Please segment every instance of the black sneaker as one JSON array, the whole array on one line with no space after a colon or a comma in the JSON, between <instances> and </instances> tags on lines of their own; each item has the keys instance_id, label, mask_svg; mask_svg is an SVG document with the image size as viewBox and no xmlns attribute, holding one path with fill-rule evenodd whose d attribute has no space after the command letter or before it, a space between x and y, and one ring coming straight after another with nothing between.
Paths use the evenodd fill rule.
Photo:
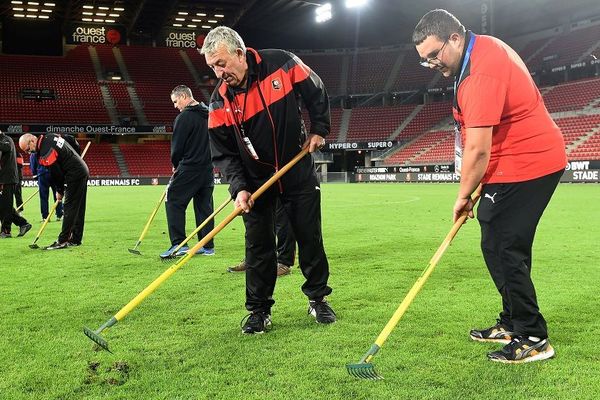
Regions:
<instances>
[{"instance_id":1,"label":"black sneaker","mask_svg":"<svg viewBox=\"0 0 600 400\"><path fill-rule=\"evenodd\" d=\"M523 336L517 336L512 339L510 343L504 346L501 350L488 353L488 359L492 361L506 363L523 363L542 360L552 358L555 354L554 350L547 338L545 339Z\"/></svg>"},{"instance_id":2,"label":"black sneaker","mask_svg":"<svg viewBox=\"0 0 600 400\"><path fill-rule=\"evenodd\" d=\"M507 344L512 340L514 334L509 328L498 319L497 324L489 328L481 330L471 330L469 334L471 339L476 341L485 342L493 342Z\"/></svg>"},{"instance_id":3,"label":"black sneaker","mask_svg":"<svg viewBox=\"0 0 600 400\"><path fill-rule=\"evenodd\" d=\"M68 243L67 241L67 247L76 247L81 246L81 243L79 242L73 242L69 241Z\"/></svg>"},{"instance_id":4,"label":"black sneaker","mask_svg":"<svg viewBox=\"0 0 600 400\"><path fill-rule=\"evenodd\" d=\"M33 226L29 223L25 223L27 224L20 226L19 231L18 237L21 237L25 235L32 227Z\"/></svg>"},{"instance_id":5,"label":"black sneaker","mask_svg":"<svg viewBox=\"0 0 600 400\"><path fill-rule=\"evenodd\" d=\"M260 334L264 333L271 328L272 324L270 314L263 312L252 312L241 320L242 330L242 334Z\"/></svg>"},{"instance_id":6,"label":"black sneaker","mask_svg":"<svg viewBox=\"0 0 600 400\"><path fill-rule=\"evenodd\" d=\"M66 249L68 246L68 242L60 243L57 241L54 242L54 243L49 246L45 247L44 250L51 250L62 249Z\"/></svg>"},{"instance_id":7,"label":"black sneaker","mask_svg":"<svg viewBox=\"0 0 600 400\"><path fill-rule=\"evenodd\" d=\"M323 299L311 300L309 302L308 314L309 314L316 318L316 322L324 324L334 323L336 320L336 314L329 305L325 298L321 298Z\"/></svg>"},{"instance_id":8,"label":"black sneaker","mask_svg":"<svg viewBox=\"0 0 600 400\"><path fill-rule=\"evenodd\" d=\"M12 237L11 233L7 232L0 232L0 239L8 238L12 238Z\"/></svg>"}]
</instances>

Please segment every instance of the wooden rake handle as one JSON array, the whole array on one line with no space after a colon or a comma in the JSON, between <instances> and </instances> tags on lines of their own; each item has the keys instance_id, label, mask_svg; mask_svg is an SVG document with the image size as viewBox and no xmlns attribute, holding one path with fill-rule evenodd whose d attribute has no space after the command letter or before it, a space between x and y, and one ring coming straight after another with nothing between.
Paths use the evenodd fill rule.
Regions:
<instances>
[{"instance_id":1,"label":"wooden rake handle","mask_svg":"<svg viewBox=\"0 0 600 400\"><path fill-rule=\"evenodd\" d=\"M135 308L148 296L152 293L165 281L194 256L197 251L207 243L223 229L236 217L241 214L243 210L237 206L227 217L204 237L193 247L189 250L187 255L171 266L119 311L115 314L114 318L118 321L122 319ZM308 154L308 147L306 147L288 163L278 171L258 189L252 194L251 199L256 200L278 180L305 156Z\"/></svg>"},{"instance_id":2,"label":"wooden rake handle","mask_svg":"<svg viewBox=\"0 0 600 400\"><path fill-rule=\"evenodd\" d=\"M465 210L454 224L442 243L439 247L434 255L431 259L428 266L412 287L392 317L386 325L374 343L379 347L381 347L406 311L433 271L438 262L469 215ZM481 185L471 197L474 206L479 199L481 188Z\"/></svg>"}]
</instances>

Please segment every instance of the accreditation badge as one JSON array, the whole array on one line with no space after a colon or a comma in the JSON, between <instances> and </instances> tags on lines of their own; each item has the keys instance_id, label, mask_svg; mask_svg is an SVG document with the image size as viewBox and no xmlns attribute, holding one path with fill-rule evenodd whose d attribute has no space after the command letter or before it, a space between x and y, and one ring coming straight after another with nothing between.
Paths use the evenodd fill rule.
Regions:
<instances>
[{"instance_id":1,"label":"accreditation badge","mask_svg":"<svg viewBox=\"0 0 600 400\"><path fill-rule=\"evenodd\" d=\"M457 123L454 124L455 140L455 149L454 153L455 157L455 172L460 178L462 164L463 150L461 134L460 125Z\"/></svg>"}]
</instances>

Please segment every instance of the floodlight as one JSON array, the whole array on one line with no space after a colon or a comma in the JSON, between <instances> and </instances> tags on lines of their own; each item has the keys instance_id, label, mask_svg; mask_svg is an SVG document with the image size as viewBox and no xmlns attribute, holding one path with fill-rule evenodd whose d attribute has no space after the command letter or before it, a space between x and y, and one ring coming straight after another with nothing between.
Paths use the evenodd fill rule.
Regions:
<instances>
[{"instance_id":1,"label":"floodlight","mask_svg":"<svg viewBox=\"0 0 600 400\"><path fill-rule=\"evenodd\" d=\"M215 14L214 16L217 18L222 18L225 16L222 14Z\"/></svg>"},{"instance_id":2,"label":"floodlight","mask_svg":"<svg viewBox=\"0 0 600 400\"><path fill-rule=\"evenodd\" d=\"M330 2L316 8L315 12L316 14L315 19L317 23L322 23L331 19L332 17L331 6Z\"/></svg>"},{"instance_id":3,"label":"floodlight","mask_svg":"<svg viewBox=\"0 0 600 400\"><path fill-rule=\"evenodd\" d=\"M346 0L345 3L346 7L349 8L354 8L361 7L367 4L368 2L368 0Z\"/></svg>"}]
</instances>

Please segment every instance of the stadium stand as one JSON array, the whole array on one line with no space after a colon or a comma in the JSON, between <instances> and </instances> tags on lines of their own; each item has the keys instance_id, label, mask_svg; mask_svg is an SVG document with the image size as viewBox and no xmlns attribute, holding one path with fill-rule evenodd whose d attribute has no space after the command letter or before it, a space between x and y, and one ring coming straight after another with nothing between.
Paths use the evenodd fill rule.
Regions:
<instances>
[{"instance_id":1,"label":"stadium stand","mask_svg":"<svg viewBox=\"0 0 600 400\"><path fill-rule=\"evenodd\" d=\"M351 57L348 85L348 93L359 94L364 93L366 94L375 93L383 91L387 80L391 73L394 65L400 53L397 51L380 51L364 53L359 53Z\"/></svg>"},{"instance_id":2,"label":"stadium stand","mask_svg":"<svg viewBox=\"0 0 600 400\"><path fill-rule=\"evenodd\" d=\"M0 100L0 121L7 123L90 123L105 124L110 122L102 97L90 57L86 46L74 46L62 57L11 55L0 55ZM56 95L56 99L48 100L22 99L21 90L26 88L39 89L52 89Z\"/></svg>"},{"instance_id":3,"label":"stadium stand","mask_svg":"<svg viewBox=\"0 0 600 400\"><path fill-rule=\"evenodd\" d=\"M120 48L131 79L135 82L135 87L144 109L148 122L152 124L171 124L178 113L171 102L169 97L172 89L178 85L185 85L193 89L196 87L194 79L184 62L177 49L139 46L124 46ZM203 98L200 93L196 92L195 96L200 102ZM161 72L157 76L157 71Z\"/></svg>"},{"instance_id":4,"label":"stadium stand","mask_svg":"<svg viewBox=\"0 0 600 400\"><path fill-rule=\"evenodd\" d=\"M403 105L392 107L374 107L356 108L352 110L347 138L348 141L386 140L388 139L417 106L414 105Z\"/></svg>"},{"instance_id":5,"label":"stadium stand","mask_svg":"<svg viewBox=\"0 0 600 400\"><path fill-rule=\"evenodd\" d=\"M170 159L170 141L153 141L153 142L141 144L122 144L119 146L127 165L128 170L130 175L135 176L171 176L172 170Z\"/></svg>"}]
</instances>

